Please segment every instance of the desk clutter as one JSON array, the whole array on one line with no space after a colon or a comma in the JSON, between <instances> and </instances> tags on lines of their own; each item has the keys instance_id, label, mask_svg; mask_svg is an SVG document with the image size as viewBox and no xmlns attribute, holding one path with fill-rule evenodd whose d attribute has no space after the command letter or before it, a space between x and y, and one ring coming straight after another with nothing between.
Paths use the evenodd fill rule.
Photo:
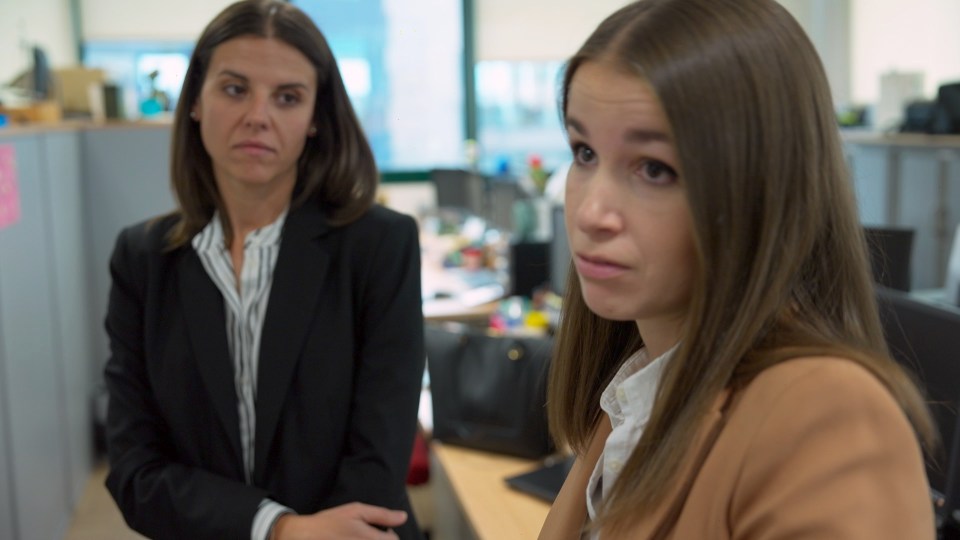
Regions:
<instances>
[{"instance_id":1,"label":"desk clutter","mask_svg":"<svg viewBox=\"0 0 960 540\"><path fill-rule=\"evenodd\" d=\"M451 299L456 299L466 306L473 306L499 299L508 293L510 285L509 266L509 237L480 217L463 212L449 209L438 209L420 217L422 273L422 296L425 301Z\"/></svg>"},{"instance_id":2,"label":"desk clutter","mask_svg":"<svg viewBox=\"0 0 960 540\"><path fill-rule=\"evenodd\" d=\"M452 317L470 312L473 320L477 313L488 315L491 303L509 296L533 298L534 312L541 309L544 294L552 290L558 290L554 282L562 280L570 263L570 258L566 243L553 240L546 242L517 241L510 232L503 231L488 221L463 209L441 207L420 216L422 273L422 290L425 317L430 320ZM494 329L504 330L494 321ZM511 327L515 327L514 320L507 320ZM562 209L558 209L558 216L562 217ZM485 306L484 310L475 310L479 306ZM531 322L539 325L535 317Z\"/></svg>"}]
</instances>

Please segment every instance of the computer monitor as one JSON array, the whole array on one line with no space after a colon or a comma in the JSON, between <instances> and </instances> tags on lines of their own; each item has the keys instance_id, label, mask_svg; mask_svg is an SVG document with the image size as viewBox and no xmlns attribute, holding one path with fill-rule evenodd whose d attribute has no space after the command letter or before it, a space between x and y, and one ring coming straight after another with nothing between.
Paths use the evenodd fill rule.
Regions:
<instances>
[{"instance_id":1,"label":"computer monitor","mask_svg":"<svg viewBox=\"0 0 960 540\"><path fill-rule=\"evenodd\" d=\"M32 74L31 78L33 95L34 98L42 100L49 99L52 95L52 75L46 53L40 46L32 46Z\"/></svg>"},{"instance_id":2,"label":"computer monitor","mask_svg":"<svg viewBox=\"0 0 960 540\"><path fill-rule=\"evenodd\" d=\"M552 210L552 238L550 244L550 286L554 292L561 295L564 291L571 260L571 254L565 226L563 205L556 205Z\"/></svg>"},{"instance_id":3,"label":"computer monitor","mask_svg":"<svg viewBox=\"0 0 960 540\"><path fill-rule=\"evenodd\" d=\"M928 457L927 472L932 494L939 503L937 511L938 521L951 530L960 527L960 422L957 412L960 405L960 342L957 338L960 333L960 310L947 305L935 303L904 292L878 287L877 294L887 344L893 357L915 374L925 392L943 444L943 455Z\"/></svg>"},{"instance_id":4,"label":"computer monitor","mask_svg":"<svg viewBox=\"0 0 960 540\"><path fill-rule=\"evenodd\" d=\"M448 169L439 168L430 170L429 177L436 190L437 206L443 208L455 208L464 209L475 215L484 216L486 207L485 201L486 193L485 181L482 176L462 169Z\"/></svg>"}]
</instances>

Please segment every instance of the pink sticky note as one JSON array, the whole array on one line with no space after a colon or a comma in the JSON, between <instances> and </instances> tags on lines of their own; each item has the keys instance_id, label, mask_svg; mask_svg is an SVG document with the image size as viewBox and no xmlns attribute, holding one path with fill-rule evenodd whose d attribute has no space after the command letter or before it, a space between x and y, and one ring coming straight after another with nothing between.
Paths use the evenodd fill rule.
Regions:
<instances>
[{"instance_id":1,"label":"pink sticky note","mask_svg":"<svg viewBox=\"0 0 960 540\"><path fill-rule=\"evenodd\" d=\"M19 221L21 214L15 157L13 145L0 145L0 229L11 226Z\"/></svg>"}]
</instances>

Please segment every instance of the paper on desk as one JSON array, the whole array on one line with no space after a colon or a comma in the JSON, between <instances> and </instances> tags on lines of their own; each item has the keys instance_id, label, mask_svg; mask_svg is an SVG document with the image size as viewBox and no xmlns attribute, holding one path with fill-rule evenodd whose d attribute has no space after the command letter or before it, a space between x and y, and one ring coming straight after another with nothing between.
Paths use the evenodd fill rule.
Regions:
<instances>
[{"instance_id":1,"label":"paper on desk","mask_svg":"<svg viewBox=\"0 0 960 540\"><path fill-rule=\"evenodd\" d=\"M432 434L433 422L432 397L429 387L422 388L418 412L418 419L421 429L428 435Z\"/></svg>"},{"instance_id":2,"label":"paper on desk","mask_svg":"<svg viewBox=\"0 0 960 540\"><path fill-rule=\"evenodd\" d=\"M18 188L14 149L12 145L0 145L0 229L14 225L19 221L21 213L20 206L20 197Z\"/></svg>"}]
</instances>

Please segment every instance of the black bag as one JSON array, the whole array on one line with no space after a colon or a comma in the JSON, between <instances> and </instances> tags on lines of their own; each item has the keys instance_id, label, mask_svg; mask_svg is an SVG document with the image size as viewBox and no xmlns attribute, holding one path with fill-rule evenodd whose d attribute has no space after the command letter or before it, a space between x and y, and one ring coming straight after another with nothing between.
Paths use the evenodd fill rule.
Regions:
<instances>
[{"instance_id":1,"label":"black bag","mask_svg":"<svg viewBox=\"0 0 960 540\"><path fill-rule=\"evenodd\" d=\"M546 412L546 380L553 343L550 337L489 336L484 331L461 325L426 325L425 340L433 410L433 438L447 443L527 458L537 458L553 453L554 445L549 433Z\"/></svg>"}]
</instances>

